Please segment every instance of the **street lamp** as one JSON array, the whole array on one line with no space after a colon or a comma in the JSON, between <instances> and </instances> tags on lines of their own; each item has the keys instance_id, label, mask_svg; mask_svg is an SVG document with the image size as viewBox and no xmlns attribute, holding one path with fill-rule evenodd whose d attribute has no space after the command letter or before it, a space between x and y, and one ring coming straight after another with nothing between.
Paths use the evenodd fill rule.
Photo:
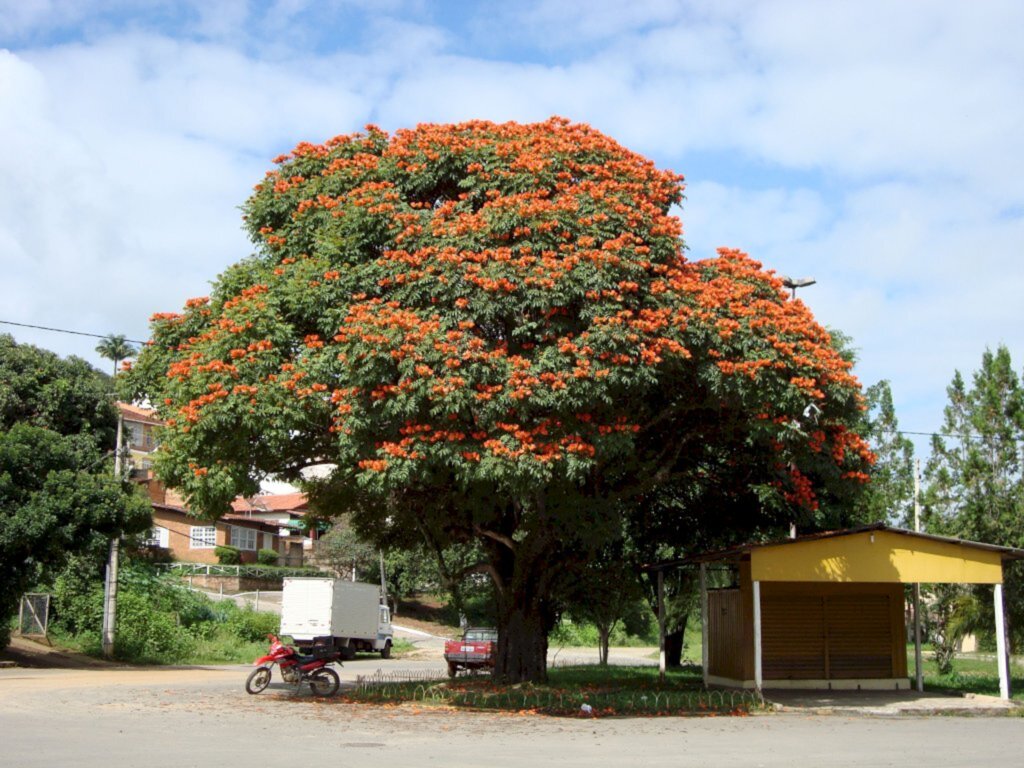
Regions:
<instances>
[{"instance_id":1,"label":"street lamp","mask_svg":"<svg viewBox=\"0 0 1024 768\"><path fill-rule=\"evenodd\" d=\"M815 284L816 280L812 278L791 278L786 276L782 276L782 283L786 288L790 288L792 292L792 299L795 300L796 293L796 289L806 287Z\"/></svg>"}]
</instances>

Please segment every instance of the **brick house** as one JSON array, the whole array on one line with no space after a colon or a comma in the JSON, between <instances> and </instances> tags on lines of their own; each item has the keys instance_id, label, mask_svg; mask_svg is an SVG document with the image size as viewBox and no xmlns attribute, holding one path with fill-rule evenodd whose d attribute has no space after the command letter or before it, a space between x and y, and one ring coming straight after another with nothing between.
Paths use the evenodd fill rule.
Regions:
<instances>
[{"instance_id":1,"label":"brick house","mask_svg":"<svg viewBox=\"0 0 1024 768\"><path fill-rule=\"evenodd\" d=\"M202 520L192 515L177 494L164 488L158 481L151 478L146 480L153 508L153 528L146 543L169 551L174 560L214 564L219 562L214 549L218 546L231 546L240 549L242 563L256 562L258 549L273 549L283 558L287 558L288 552L278 533L278 526L272 522L252 519L233 513L224 514L218 521Z\"/></svg>"},{"instance_id":2,"label":"brick house","mask_svg":"<svg viewBox=\"0 0 1024 768\"><path fill-rule=\"evenodd\" d=\"M237 498L232 505L232 511L213 521L199 519L191 514L180 495L162 485L152 474L153 455L159 446L159 434L162 424L152 410L124 403L117 403L125 426L123 432L129 445L131 477L146 489L152 504L154 525L145 544L168 550L175 560L213 564L218 562L215 552L216 546L233 546L240 550L243 563L256 562L259 549L270 549L279 553L281 564L302 565L305 539L300 522L308 507L305 495L300 493L259 495L250 499Z\"/></svg>"},{"instance_id":3,"label":"brick house","mask_svg":"<svg viewBox=\"0 0 1024 768\"><path fill-rule=\"evenodd\" d=\"M262 494L247 498L238 497L232 504L232 519L260 521L277 525L277 530L284 564L299 567L314 548L318 533L315 528L307 532L303 523L303 519L308 511L308 500L304 493Z\"/></svg>"}]
</instances>

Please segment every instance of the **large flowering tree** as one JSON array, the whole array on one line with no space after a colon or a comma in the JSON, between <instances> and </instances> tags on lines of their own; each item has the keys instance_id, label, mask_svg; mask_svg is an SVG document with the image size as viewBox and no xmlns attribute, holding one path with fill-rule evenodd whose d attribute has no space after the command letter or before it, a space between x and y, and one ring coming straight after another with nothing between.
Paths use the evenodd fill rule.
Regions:
<instances>
[{"instance_id":1,"label":"large flowering tree","mask_svg":"<svg viewBox=\"0 0 1024 768\"><path fill-rule=\"evenodd\" d=\"M744 531L794 518L804 522L861 483L871 454L850 428L860 409L859 387L831 340L800 302L789 301L778 280L741 252L726 250L703 262L684 258L680 222L669 211L682 197L682 177L662 170L588 126L553 119L539 124L424 125L390 135L375 128L317 145L303 144L279 159L245 205L245 220L258 252L220 275L209 298L189 300L183 313L153 316L153 338L126 379L134 394L147 396L169 422L157 471L198 509L216 514L268 472L296 479L309 464L330 464L333 470L308 486L321 512L351 511L361 532L381 541L414 533L439 550L455 542L475 543L498 594L501 637L497 674L510 680L543 679L548 632L556 616L560 586L604 545L660 504L679 516L658 514L660 535L683 535L694 526L731 524Z\"/></svg>"}]
</instances>

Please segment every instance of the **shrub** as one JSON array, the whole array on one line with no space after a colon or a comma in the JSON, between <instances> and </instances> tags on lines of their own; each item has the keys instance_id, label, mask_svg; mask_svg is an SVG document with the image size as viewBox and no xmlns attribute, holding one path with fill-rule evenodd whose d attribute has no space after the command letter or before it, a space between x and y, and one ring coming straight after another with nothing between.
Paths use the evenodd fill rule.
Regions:
<instances>
[{"instance_id":1,"label":"shrub","mask_svg":"<svg viewBox=\"0 0 1024 768\"><path fill-rule=\"evenodd\" d=\"M225 565L236 565L241 563L241 552L237 547L220 545L215 548L214 552L220 564Z\"/></svg>"},{"instance_id":2,"label":"shrub","mask_svg":"<svg viewBox=\"0 0 1024 768\"><path fill-rule=\"evenodd\" d=\"M187 629L177 623L175 615L162 609L152 599L153 595L126 589L119 592L117 615L117 631L115 641L115 653L120 658L133 661L166 663L184 660L194 651L195 640Z\"/></svg>"},{"instance_id":3,"label":"shrub","mask_svg":"<svg viewBox=\"0 0 1024 768\"><path fill-rule=\"evenodd\" d=\"M277 614L257 612L247 607L227 610L225 625L231 635L243 641L252 642L265 640L268 634L278 634L280 625L280 620Z\"/></svg>"},{"instance_id":4,"label":"shrub","mask_svg":"<svg viewBox=\"0 0 1024 768\"><path fill-rule=\"evenodd\" d=\"M86 558L72 557L64 568L54 579L49 589L53 596L53 624L56 629L75 635L86 632L94 632L98 634L101 630L103 611L103 585L102 572Z\"/></svg>"},{"instance_id":5,"label":"shrub","mask_svg":"<svg viewBox=\"0 0 1024 768\"><path fill-rule=\"evenodd\" d=\"M257 562L263 565L275 565L279 558L279 554L277 551L270 549L260 549L257 554Z\"/></svg>"}]
</instances>

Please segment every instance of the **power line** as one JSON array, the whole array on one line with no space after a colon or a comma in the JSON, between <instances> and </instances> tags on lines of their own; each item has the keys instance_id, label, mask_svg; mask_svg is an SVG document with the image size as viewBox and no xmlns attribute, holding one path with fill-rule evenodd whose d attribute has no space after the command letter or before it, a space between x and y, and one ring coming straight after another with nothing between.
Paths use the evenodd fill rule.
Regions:
<instances>
[{"instance_id":1,"label":"power line","mask_svg":"<svg viewBox=\"0 0 1024 768\"><path fill-rule=\"evenodd\" d=\"M85 333L84 331L70 331L65 328L49 328L45 326L34 326L27 323L15 323L11 321L0 321L0 324L7 326L16 326L20 328L30 328L40 331L49 331L60 334L71 334L75 336L88 336L94 339L103 339L110 338L110 334L106 335ZM984 439L984 435L974 434L949 434L942 432L916 432L906 429L895 429L896 434L910 434L925 437L944 437L955 440L971 439L976 440ZM136 339L124 339L134 344L144 344L147 342Z\"/></svg>"},{"instance_id":2,"label":"power line","mask_svg":"<svg viewBox=\"0 0 1024 768\"><path fill-rule=\"evenodd\" d=\"M954 434L935 432L925 432L898 430L894 430L897 434L904 435L910 435L936 437L958 440L983 440L986 436L972 433ZM1023 442L1018 438L1014 438L1012 442Z\"/></svg>"},{"instance_id":3,"label":"power line","mask_svg":"<svg viewBox=\"0 0 1024 768\"><path fill-rule=\"evenodd\" d=\"M10 325L34 329L61 333L103 339L109 338L110 334L106 335L49 327L16 322L12 321L0 320L0 324ZM125 341L137 344L146 344L145 341L130 339L125 338Z\"/></svg>"}]
</instances>

